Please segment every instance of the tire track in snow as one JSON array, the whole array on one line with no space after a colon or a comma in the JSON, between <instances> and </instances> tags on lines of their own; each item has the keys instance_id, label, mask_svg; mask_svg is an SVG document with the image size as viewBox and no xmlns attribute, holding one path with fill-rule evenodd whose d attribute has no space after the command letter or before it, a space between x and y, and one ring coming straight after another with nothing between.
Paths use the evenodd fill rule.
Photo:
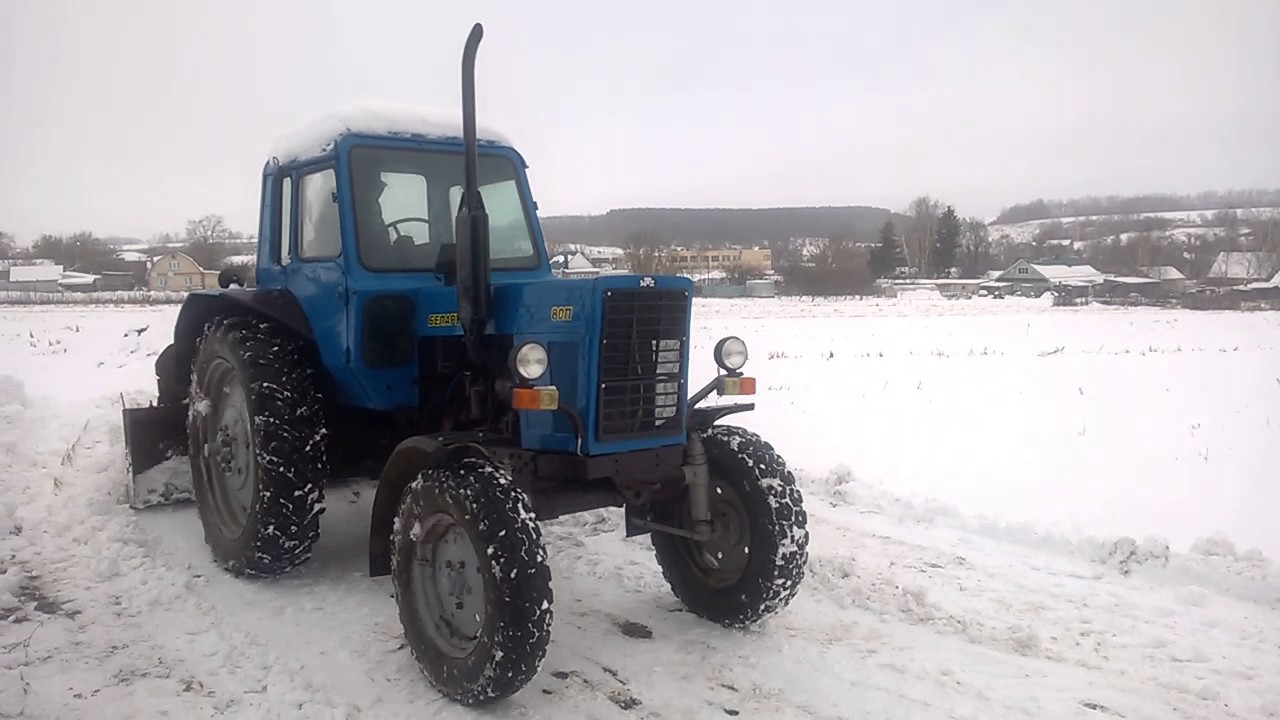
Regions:
<instances>
[{"instance_id":1,"label":"tire track in snow","mask_svg":"<svg viewBox=\"0 0 1280 720\"><path fill-rule=\"evenodd\" d=\"M81 674L82 691L64 693L57 674L32 673L47 685L28 690L40 703L51 703L53 716L99 716L104 694L117 695L133 688L157 699L156 704L182 697L183 712L254 717L344 717L321 685L307 681L302 667L251 637L219 623L219 612L201 598L199 578L165 565L141 541L135 517L122 502L124 473L122 431L107 424L118 415L119 406L104 398L89 406L88 421L83 420L86 406L54 406L38 399L5 420L9 434L40 427L46 431L26 442L10 463L9 478L20 478L14 512L22 532L5 540L5 558L39 575L40 588L77 614L60 622L61 634L42 661L64 663L67 655L97 665L96 670ZM33 644L40 647L38 630Z\"/></svg>"}]
</instances>

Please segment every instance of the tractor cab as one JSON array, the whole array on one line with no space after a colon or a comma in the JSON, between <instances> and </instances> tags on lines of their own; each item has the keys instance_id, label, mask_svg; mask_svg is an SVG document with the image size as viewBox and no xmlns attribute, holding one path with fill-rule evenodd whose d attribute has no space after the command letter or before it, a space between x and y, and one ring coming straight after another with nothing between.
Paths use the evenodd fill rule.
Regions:
<instances>
[{"instance_id":1,"label":"tractor cab","mask_svg":"<svg viewBox=\"0 0 1280 720\"><path fill-rule=\"evenodd\" d=\"M291 279L290 266L331 263L341 266L352 285L401 286L444 285L457 274L455 221L465 190L465 149L459 137L438 137L405 130L377 133L362 128L353 118L371 115L364 107L324 117L323 126L336 121L343 129L314 154L295 149L276 156L265 166L257 280L260 286L285 287ZM478 145L478 189L490 219L490 269L514 279L538 279L550 276L534 204L524 171L525 161L512 147L489 140ZM396 127L410 128L433 120L430 116L410 115Z\"/></svg>"},{"instance_id":2,"label":"tractor cab","mask_svg":"<svg viewBox=\"0 0 1280 720\"><path fill-rule=\"evenodd\" d=\"M525 401L561 412L520 412L511 419L524 449L594 454L682 444L692 283L686 278L619 274L590 279L561 279L552 275L522 156L497 133L482 134L474 145L477 200L486 218L485 241L473 237L458 219L467 195L467 149L462 128L410 108L359 108L332 114L286 138L263 171L262 212L256 281L258 292L277 290L294 299L318 341L319 359L333 381L332 400L343 405L372 411L418 411L450 402L466 363L465 323L470 314L481 366L487 365L515 384L501 401L516 402L521 390L538 390ZM468 288L482 300L465 308Z\"/></svg>"}]
</instances>

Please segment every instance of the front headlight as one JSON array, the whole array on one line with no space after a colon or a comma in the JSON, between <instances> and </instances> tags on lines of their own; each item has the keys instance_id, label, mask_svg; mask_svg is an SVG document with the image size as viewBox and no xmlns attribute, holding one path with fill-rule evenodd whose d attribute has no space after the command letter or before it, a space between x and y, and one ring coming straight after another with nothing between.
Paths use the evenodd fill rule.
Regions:
<instances>
[{"instance_id":1,"label":"front headlight","mask_svg":"<svg viewBox=\"0 0 1280 720\"><path fill-rule=\"evenodd\" d=\"M548 355L546 349L538 343L530 342L522 345L514 352L512 367L519 377L527 381L532 381L541 377L546 373L548 366Z\"/></svg>"},{"instance_id":2,"label":"front headlight","mask_svg":"<svg viewBox=\"0 0 1280 720\"><path fill-rule=\"evenodd\" d=\"M716 365L729 372L736 372L744 366L748 358L747 348L745 342L736 336L730 336L722 339L717 343L714 352Z\"/></svg>"}]
</instances>

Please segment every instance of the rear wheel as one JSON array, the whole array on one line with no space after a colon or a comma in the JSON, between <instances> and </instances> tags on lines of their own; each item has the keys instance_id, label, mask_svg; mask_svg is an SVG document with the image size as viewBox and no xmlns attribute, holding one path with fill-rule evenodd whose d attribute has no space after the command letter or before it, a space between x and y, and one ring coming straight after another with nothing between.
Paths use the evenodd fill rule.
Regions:
<instances>
[{"instance_id":1,"label":"rear wheel","mask_svg":"<svg viewBox=\"0 0 1280 720\"><path fill-rule=\"evenodd\" d=\"M319 516L323 512L322 485L326 472L323 413L315 375L302 341L268 323L250 317L224 317L211 322L202 338L193 365L189 396L188 436L193 486L207 542L217 562L236 575L273 576L287 572L309 559L319 532Z\"/></svg>"},{"instance_id":2,"label":"rear wheel","mask_svg":"<svg viewBox=\"0 0 1280 720\"><path fill-rule=\"evenodd\" d=\"M392 574L399 614L411 652L429 681L444 695L464 705L476 705L507 697L519 691L536 675L549 645L552 618L550 572L540 532L527 498L498 466L481 457L457 457L424 471L404 492L393 533Z\"/></svg>"},{"instance_id":3,"label":"rear wheel","mask_svg":"<svg viewBox=\"0 0 1280 720\"><path fill-rule=\"evenodd\" d=\"M672 534L654 531L651 536L657 559L674 594L693 614L729 627L748 627L784 609L797 593L804 576L808 543L807 516L793 475L776 451L753 432L731 426L713 426L702 437L709 465L712 536L703 543ZM660 523L693 530L693 525L686 497L655 508L654 519Z\"/></svg>"}]
</instances>

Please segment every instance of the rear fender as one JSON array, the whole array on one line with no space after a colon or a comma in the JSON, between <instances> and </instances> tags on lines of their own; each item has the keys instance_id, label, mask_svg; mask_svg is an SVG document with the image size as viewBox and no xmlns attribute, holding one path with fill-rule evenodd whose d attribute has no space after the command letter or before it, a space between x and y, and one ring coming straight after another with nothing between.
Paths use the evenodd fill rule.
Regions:
<instances>
[{"instance_id":1,"label":"rear fender","mask_svg":"<svg viewBox=\"0 0 1280 720\"><path fill-rule=\"evenodd\" d=\"M408 438L401 442L391 454L380 475L371 513L369 544L369 572L371 577L387 575L391 572L392 535L395 521L404 491L422 471L434 465L468 455L486 456L480 446L457 436L441 435L423 435Z\"/></svg>"},{"instance_id":2,"label":"rear fender","mask_svg":"<svg viewBox=\"0 0 1280 720\"><path fill-rule=\"evenodd\" d=\"M231 288L219 290L192 292L184 301L174 328L173 343L164 350L155 362L160 404L176 404L185 400L197 344L207 325L217 317L240 315L249 315L274 322L313 342L314 338L308 321L301 307L292 293L285 289L258 290L254 289Z\"/></svg>"}]
</instances>

